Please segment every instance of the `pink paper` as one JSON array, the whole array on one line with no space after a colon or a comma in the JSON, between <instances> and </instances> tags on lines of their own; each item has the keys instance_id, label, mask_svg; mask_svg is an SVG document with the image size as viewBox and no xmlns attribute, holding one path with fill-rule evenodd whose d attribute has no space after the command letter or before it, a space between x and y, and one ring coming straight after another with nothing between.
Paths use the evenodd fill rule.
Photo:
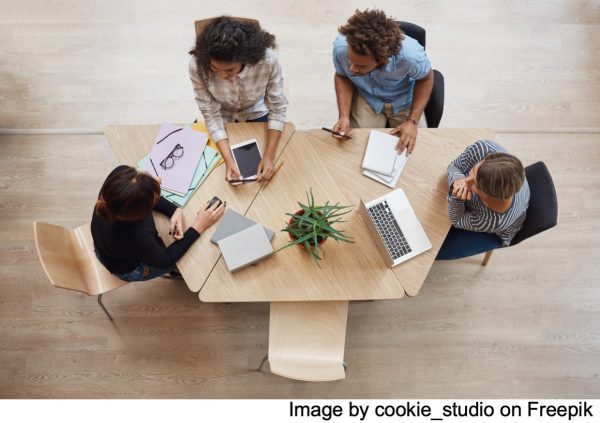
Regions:
<instances>
[{"instance_id":1,"label":"pink paper","mask_svg":"<svg viewBox=\"0 0 600 423\"><path fill-rule=\"evenodd\" d=\"M166 123L160 126L153 148L150 153L144 169L153 175L158 176L162 178L162 188L178 193L185 194L189 189L201 156L204 149L207 143L208 138L206 134L201 132L192 130L190 127L183 127ZM183 148L183 154L179 157L172 157L172 167L166 169L160 166L160 163L170 155L178 144Z\"/></svg>"}]
</instances>

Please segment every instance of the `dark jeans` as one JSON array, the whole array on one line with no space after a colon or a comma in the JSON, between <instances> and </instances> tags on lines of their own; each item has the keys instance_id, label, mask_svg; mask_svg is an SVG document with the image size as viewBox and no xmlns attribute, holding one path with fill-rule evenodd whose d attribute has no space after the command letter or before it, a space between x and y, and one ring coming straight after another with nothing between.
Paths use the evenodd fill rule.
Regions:
<instances>
[{"instance_id":1,"label":"dark jeans","mask_svg":"<svg viewBox=\"0 0 600 423\"><path fill-rule=\"evenodd\" d=\"M136 268L129 272L120 274L113 274L120 279L129 282L145 281L159 277L176 270L176 264L166 268L157 268L147 265L141 262ZM95 254L99 261L102 263L100 256L96 250L94 249Z\"/></svg>"},{"instance_id":2,"label":"dark jeans","mask_svg":"<svg viewBox=\"0 0 600 423\"><path fill-rule=\"evenodd\" d=\"M166 268L157 268L146 265L144 263L140 263L135 269L130 272L122 274L114 274L119 278L125 281L130 282L145 281L153 279L164 275L176 269L176 264Z\"/></svg>"},{"instance_id":3,"label":"dark jeans","mask_svg":"<svg viewBox=\"0 0 600 423\"><path fill-rule=\"evenodd\" d=\"M267 113L267 114L261 117L254 119L245 121L250 123L261 122L268 122L269 113Z\"/></svg>"},{"instance_id":4,"label":"dark jeans","mask_svg":"<svg viewBox=\"0 0 600 423\"><path fill-rule=\"evenodd\" d=\"M492 233L476 232L459 229L452 227L446 237L435 260L449 260L462 258L486 252L498 248L502 247L502 242L498 236Z\"/></svg>"}]
</instances>

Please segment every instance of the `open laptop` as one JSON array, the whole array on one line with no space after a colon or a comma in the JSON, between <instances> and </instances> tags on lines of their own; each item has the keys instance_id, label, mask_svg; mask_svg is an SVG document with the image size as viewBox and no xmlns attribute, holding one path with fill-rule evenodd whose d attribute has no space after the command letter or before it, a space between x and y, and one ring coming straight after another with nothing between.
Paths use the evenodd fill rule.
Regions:
<instances>
[{"instance_id":1,"label":"open laptop","mask_svg":"<svg viewBox=\"0 0 600 423\"><path fill-rule=\"evenodd\" d=\"M393 267L419 254L432 248L431 244L415 214L403 190L398 189L390 193L365 203L361 199L359 207L360 213L364 217L380 251L388 265Z\"/></svg>"}]
</instances>

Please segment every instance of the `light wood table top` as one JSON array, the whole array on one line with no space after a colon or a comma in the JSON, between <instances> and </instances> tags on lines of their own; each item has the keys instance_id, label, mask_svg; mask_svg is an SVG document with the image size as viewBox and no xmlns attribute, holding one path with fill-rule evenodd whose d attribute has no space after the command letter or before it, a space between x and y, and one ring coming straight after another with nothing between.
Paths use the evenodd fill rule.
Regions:
<instances>
[{"instance_id":1,"label":"light wood table top","mask_svg":"<svg viewBox=\"0 0 600 423\"><path fill-rule=\"evenodd\" d=\"M280 158L285 164L269 184L262 188L246 215L277 232L272 242L275 250L288 242L287 232L280 232L289 218L285 213L293 213L299 209L298 201L305 202L307 193L311 187L317 203L329 202L353 206L353 211L347 215L347 222L340 225L356 242L351 244L337 243L330 238L323 246L323 259L318 267L305 251L295 246L283 250L254 265L233 273L229 272L221 257L199 294L201 300L212 302L256 301L305 301L387 299L404 297L404 289L380 255L374 242L356 209L356 201L348 201L312 147L312 142L306 134L295 132Z\"/></svg>"},{"instance_id":2,"label":"light wood table top","mask_svg":"<svg viewBox=\"0 0 600 423\"><path fill-rule=\"evenodd\" d=\"M495 133L489 129L430 129L420 128L415 150L409 158L397 185L404 190L416 214L432 244L432 249L393 268L394 273L408 295L413 296L418 294L451 225L447 210L447 166L453 160L470 144L480 139L495 139ZM351 140L339 141L323 130L310 130L307 136L322 162L345 196L353 204L357 204L361 198L366 202L392 191L390 188L362 175L361 167L369 135L371 129L354 129ZM387 133L390 129L375 129Z\"/></svg>"},{"instance_id":3,"label":"light wood table top","mask_svg":"<svg viewBox=\"0 0 600 423\"><path fill-rule=\"evenodd\" d=\"M262 186L257 183L249 183L234 187L229 186L225 181L225 165L217 166L201 185L183 209L184 221L188 224L193 221L198 210L202 207L215 195L227 202L227 206L241 214L245 214ZM105 128L104 133L117 157L120 163L135 166L151 149L160 125L110 125ZM217 225L213 225L195 242L184 256L179 260L177 265L190 289L195 292L199 291L220 256L219 248L209 241ZM226 125L230 145L253 138L258 140L260 147L264 151L267 133L266 123L237 123ZM164 216L158 213L154 213L158 232L167 245L173 241L172 237L168 235L169 227L169 220ZM281 154L294 132L294 124L286 123L278 145L277 158Z\"/></svg>"}]
</instances>

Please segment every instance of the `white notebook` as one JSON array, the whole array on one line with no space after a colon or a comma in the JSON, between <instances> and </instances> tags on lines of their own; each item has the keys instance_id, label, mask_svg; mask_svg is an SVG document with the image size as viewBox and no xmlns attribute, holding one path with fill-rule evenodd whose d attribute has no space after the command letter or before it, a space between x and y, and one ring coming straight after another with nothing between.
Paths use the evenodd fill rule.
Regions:
<instances>
[{"instance_id":1,"label":"white notebook","mask_svg":"<svg viewBox=\"0 0 600 423\"><path fill-rule=\"evenodd\" d=\"M362 174L391 188L395 188L404 168L407 161L407 155L405 149L404 152L398 156L395 164L392 176L386 176L379 173L367 170L363 170Z\"/></svg>"},{"instance_id":2,"label":"white notebook","mask_svg":"<svg viewBox=\"0 0 600 423\"><path fill-rule=\"evenodd\" d=\"M363 161L362 168L368 171L374 172L391 178L394 175L395 165L398 158L398 154L395 148L399 140L399 138L392 135L377 131L371 130Z\"/></svg>"},{"instance_id":3,"label":"white notebook","mask_svg":"<svg viewBox=\"0 0 600 423\"><path fill-rule=\"evenodd\" d=\"M268 237L263 226L259 224L256 224L229 236L218 241L218 244L226 264L230 272L234 272L258 261L270 255L274 252Z\"/></svg>"}]
</instances>

